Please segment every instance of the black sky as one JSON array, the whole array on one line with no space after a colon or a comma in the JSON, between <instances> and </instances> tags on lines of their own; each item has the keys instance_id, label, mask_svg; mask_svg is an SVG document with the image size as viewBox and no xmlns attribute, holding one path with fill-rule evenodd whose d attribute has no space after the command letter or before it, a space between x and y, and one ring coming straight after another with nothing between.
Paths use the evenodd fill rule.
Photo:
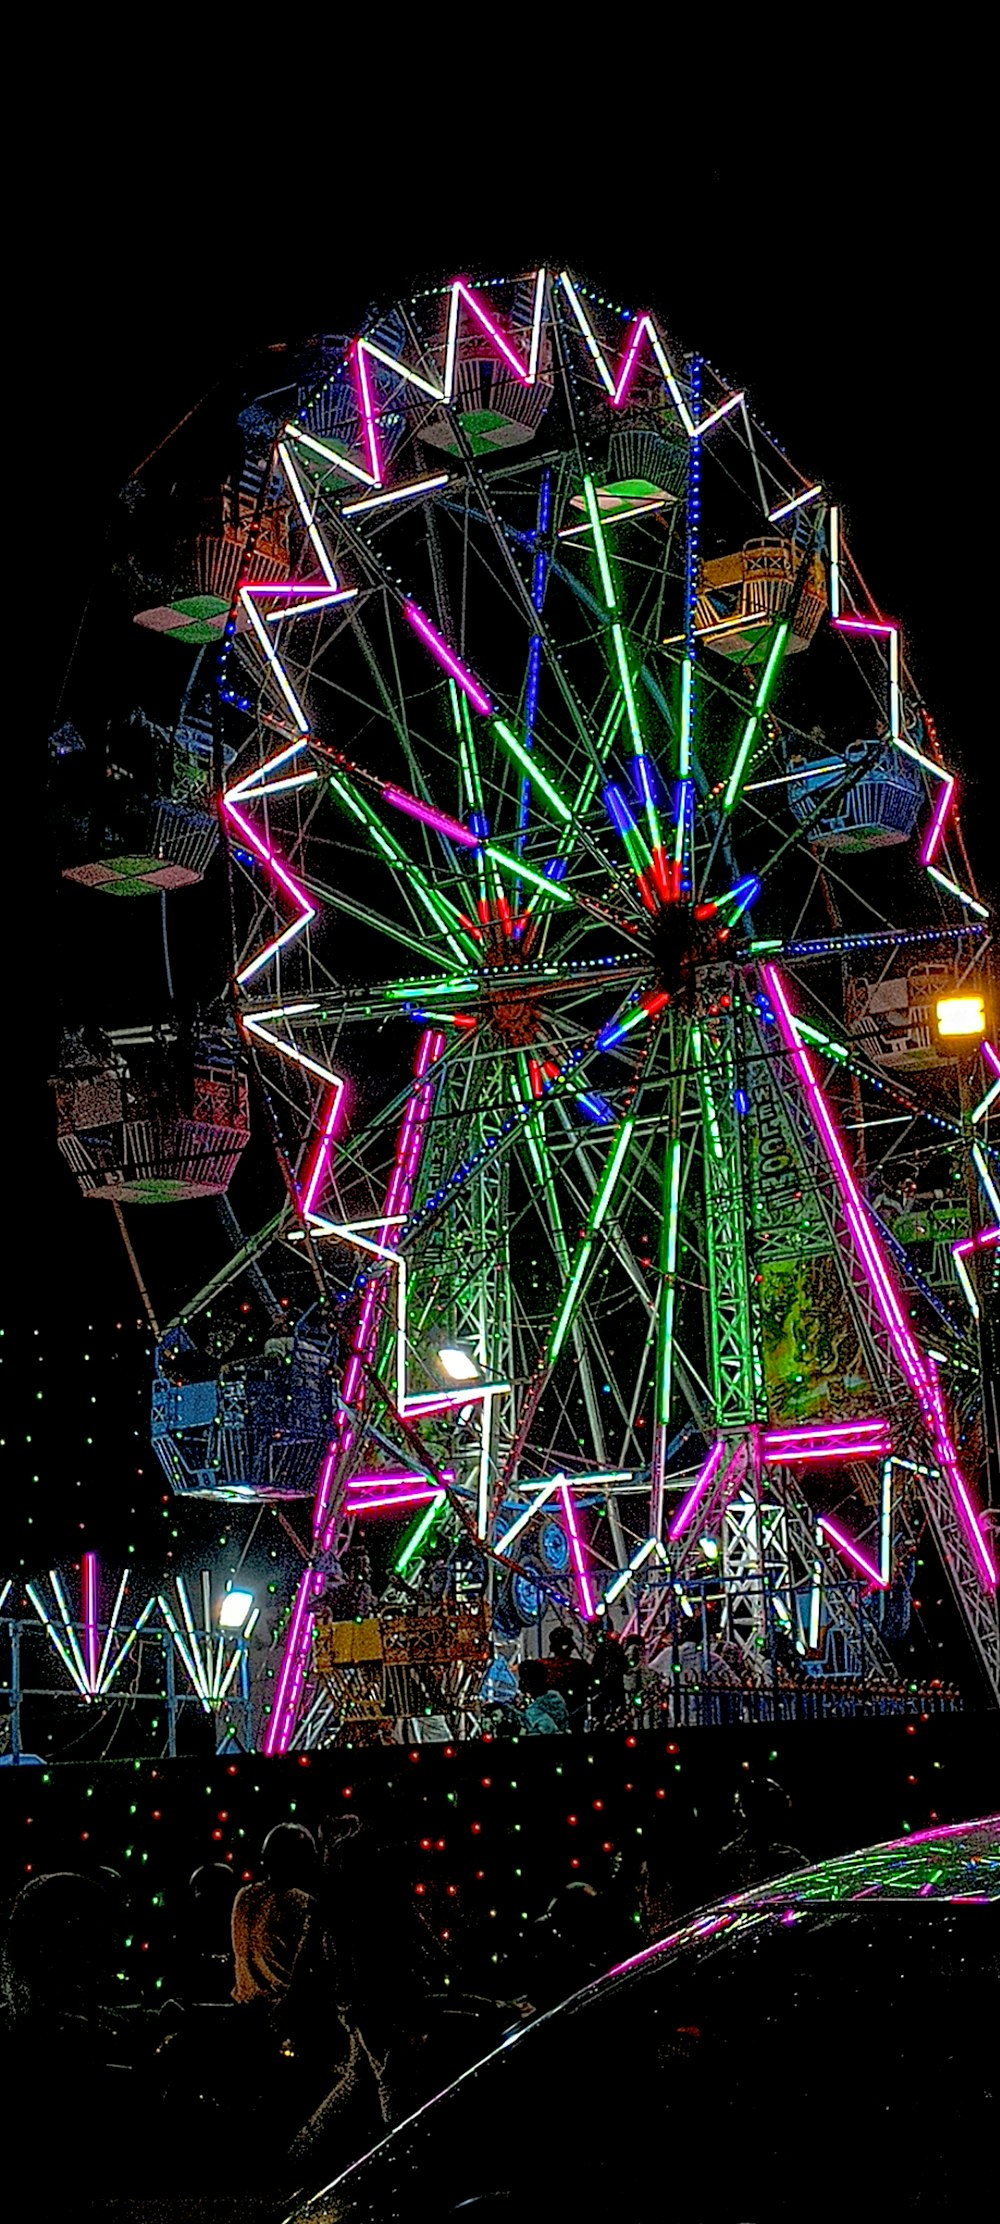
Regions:
<instances>
[{"instance_id":1,"label":"black sky","mask_svg":"<svg viewBox=\"0 0 1000 2224\"><path fill-rule=\"evenodd\" d=\"M719 95L724 30L704 25L691 53L635 17L583 54L578 18L573 58L541 72L526 18L479 25L467 65L438 26L403 50L388 20L366 59L359 24L301 22L292 81L273 25L257 50L186 70L171 56L120 57L99 92L100 56L82 56L79 90L65 77L26 196L17 361L35 433L46 428L31 513L41 566L59 585L46 611L29 724L39 763L120 490L139 464L235 365L284 340L357 329L369 307L465 267L487 275L561 259L631 307L656 306L680 346L697 349L740 386L803 472L821 477L842 501L854 554L883 609L902 620L911 664L964 786L966 832L981 882L997 877L987 820L996 750L992 679L992 227L989 146L970 103L975 57L858 51L837 67L819 47L777 71L762 43ZM88 1325L98 1318L110 1354L119 1317L132 1324L116 1366L130 1412L144 1408L145 1365L133 1291L105 1215L80 1206L56 1157L45 1077L54 1009L72 953L60 948L58 915L47 899L29 969L40 1018L28 1021L23 1087L13 1104L11 1210L32 1190L39 1197L9 1252L8 1341L40 1343L79 1437ZM31 1548L25 1522L30 1461L19 1444L0 1532L5 1565ZM42 1526L53 1550L75 1510L59 1483L58 1425ZM509 89L490 72L490 41L506 41ZM376 66L393 77L389 104L371 85ZM152 92L162 58L169 82Z\"/></svg>"}]
</instances>

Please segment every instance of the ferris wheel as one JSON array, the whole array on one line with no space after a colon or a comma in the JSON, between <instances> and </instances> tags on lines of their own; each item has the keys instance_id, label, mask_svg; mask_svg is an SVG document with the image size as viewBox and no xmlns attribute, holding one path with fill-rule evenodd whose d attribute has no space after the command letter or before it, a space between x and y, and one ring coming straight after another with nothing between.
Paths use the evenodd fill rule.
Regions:
<instances>
[{"instance_id":1,"label":"ferris wheel","mask_svg":"<svg viewBox=\"0 0 1000 2224\"><path fill-rule=\"evenodd\" d=\"M231 843L237 1016L286 1174L286 1203L236 1267L281 1244L320 1306L286 1350L284 1450L244 1493L309 1500L311 1513L266 1736L269 1751L325 1731L331 1708L313 1685L311 1638L349 1539L392 1530L394 1568L412 1584L447 1541L476 1566L494 1644L555 1609L637 1632L652 1649L686 1623L704 1662L775 1672L777 1655L890 1680L918 1542L940 1559L987 1683L1000 1698L996 1531L983 1400L983 1351L997 1275L998 1171L990 1124L1000 1089L988 924L956 823L955 781L908 671L899 627L868 594L823 481L806 478L708 362L674 349L656 315L600 300L571 272L539 270L509 281L453 282L396 305L342 350L282 427L244 523L242 570L221 632L222 818ZM171 1406L158 1447L177 1488L198 1488Z\"/></svg>"},{"instance_id":2,"label":"ferris wheel","mask_svg":"<svg viewBox=\"0 0 1000 2224\"><path fill-rule=\"evenodd\" d=\"M996 1690L996 1544L984 1498L979 1333L996 1258L995 1055L986 1030L988 924L956 826L953 780L907 671L899 630L867 593L824 485L805 479L710 365L672 351L657 319L597 299L568 271L503 283L454 283L400 304L358 338L280 434L274 450L294 555L290 581L242 585L227 623L222 690L245 734L224 806L250 895L237 977L241 1026L297 1134L298 1229L343 1309L346 1361L312 1523L318 1559L300 1581L272 1738L291 1735L323 1556L360 1520L407 1521L411 1563L443 1520L488 1553L495 1627L512 1632L559 1583L584 1619L601 1610L644 1630L694 1608L708 1570L725 1580L729 1642L766 1652L769 1631L858 1651L852 1587L888 1604L915 1537L928 1529ZM878 1669L892 1671L876 1614L860 1640Z\"/></svg>"}]
</instances>

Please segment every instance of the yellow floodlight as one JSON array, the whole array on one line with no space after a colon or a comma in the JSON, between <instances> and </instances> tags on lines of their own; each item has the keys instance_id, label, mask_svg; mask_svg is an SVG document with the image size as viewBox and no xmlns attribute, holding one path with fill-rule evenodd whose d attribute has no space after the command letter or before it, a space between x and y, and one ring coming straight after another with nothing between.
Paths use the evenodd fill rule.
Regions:
<instances>
[{"instance_id":1,"label":"yellow floodlight","mask_svg":"<svg viewBox=\"0 0 1000 2224\"><path fill-rule=\"evenodd\" d=\"M938 1036L942 1038L964 1037L968 1038L984 1036L986 1029L984 998L979 994L945 996L937 1000L936 1011Z\"/></svg>"}]
</instances>

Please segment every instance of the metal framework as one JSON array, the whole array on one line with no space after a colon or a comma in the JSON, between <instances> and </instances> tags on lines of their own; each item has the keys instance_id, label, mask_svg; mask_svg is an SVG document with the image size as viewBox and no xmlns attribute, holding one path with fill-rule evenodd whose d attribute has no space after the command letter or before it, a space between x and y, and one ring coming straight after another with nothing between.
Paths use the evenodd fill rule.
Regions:
<instances>
[{"instance_id":1,"label":"metal framework","mask_svg":"<svg viewBox=\"0 0 1000 2224\"><path fill-rule=\"evenodd\" d=\"M735 392L698 357L674 355L654 314L617 312L568 272L537 271L508 283L457 281L400 304L349 344L318 391L303 391L274 443L265 516L278 484L290 567L280 581L248 570L235 591L221 656L223 814L233 853L237 1018L279 1148L288 1202L182 1312L188 1328L231 1278L248 1271L331 1309L344 1357L264 1742L274 1751L331 1735L331 1696L313 1676L313 1642L335 1615L338 1563L361 1523L392 1524L391 1570L412 1584L433 1559L476 1560L498 1631L521 1582L550 1615L607 1616L658 1644L712 1549L716 1615L751 1682L777 1684L783 1647L839 1673L891 1679L902 1671L879 1619L902 1557L924 1536L942 1558L979 1666L1000 1701L995 1476L981 1398L987 1296L997 1279L997 1168L989 926L958 831L953 777L907 672L899 635L864 587L825 487L803 478ZM895 1230L908 1189L958 1173L952 1279ZM883 848L913 845L904 920L887 916ZM980 1011L957 1046L938 1038L932 1000L944 989ZM545 1568L541 1528L554 1517L566 1541L565 1567Z\"/></svg>"}]
</instances>

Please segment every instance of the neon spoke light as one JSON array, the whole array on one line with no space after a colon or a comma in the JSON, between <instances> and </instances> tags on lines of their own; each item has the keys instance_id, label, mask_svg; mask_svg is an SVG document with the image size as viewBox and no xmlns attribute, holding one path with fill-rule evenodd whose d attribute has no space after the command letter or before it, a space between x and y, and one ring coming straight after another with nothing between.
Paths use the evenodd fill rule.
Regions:
<instances>
[{"instance_id":1,"label":"neon spoke light","mask_svg":"<svg viewBox=\"0 0 1000 2224\"><path fill-rule=\"evenodd\" d=\"M424 614L415 603L408 601L403 604L404 615L440 665L471 702L476 710L485 717L491 715L493 705L481 684L448 646Z\"/></svg>"},{"instance_id":2,"label":"neon spoke light","mask_svg":"<svg viewBox=\"0 0 1000 2224\"><path fill-rule=\"evenodd\" d=\"M983 1581L992 1589L997 1584L997 1571L959 1466L944 1411L933 1362L919 1351L902 1311L876 1236L866 1218L863 1202L786 997L781 978L772 964L764 963L760 972L786 1049L803 1088L806 1104L840 1193L849 1232L898 1363L918 1401L933 1440L938 1461L952 1491L956 1512Z\"/></svg>"},{"instance_id":3,"label":"neon spoke light","mask_svg":"<svg viewBox=\"0 0 1000 2224\"><path fill-rule=\"evenodd\" d=\"M343 516L352 516L391 506L407 499L412 499L435 491L448 484L448 473L441 473L399 486L394 489L344 504L342 512Z\"/></svg>"},{"instance_id":4,"label":"neon spoke light","mask_svg":"<svg viewBox=\"0 0 1000 2224\"><path fill-rule=\"evenodd\" d=\"M495 719L494 729L506 749L544 797L553 815L564 824L570 824L572 813L551 780L539 765L536 752L525 747L502 720Z\"/></svg>"},{"instance_id":5,"label":"neon spoke light","mask_svg":"<svg viewBox=\"0 0 1000 2224\"><path fill-rule=\"evenodd\" d=\"M993 1179L985 1156L979 1143L975 1142L972 1146L972 1159L984 1193L995 1216L1000 1220L1000 1194Z\"/></svg>"},{"instance_id":6,"label":"neon spoke light","mask_svg":"<svg viewBox=\"0 0 1000 2224\"><path fill-rule=\"evenodd\" d=\"M392 783L387 783L379 790L385 801L405 814L425 824L448 839L467 849L475 849L478 845L477 836L459 821L415 797Z\"/></svg>"},{"instance_id":7,"label":"neon spoke light","mask_svg":"<svg viewBox=\"0 0 1000 2224\"><path fill-rule=\"evenodd\" d=\"M995 1247L1000 1239L1000 1225L980 1229L976 1234L952 1244L952 1255L956 1273L970 1310L976 1320L980 1319L980 1309L976 1291L963 1261L970 1255Z\"/></svg>"},{"instance_id":8,"label":"neon spoke light","mask_svg":"<svg viewBox=\"0 0 1000 2224\"><path fill-rule=\"evenodd\" d=\"M331 1085L325 1108L322 1129L316 1145L312 1161L303 1189L302 1208L305 1215L310 1214L327 1172L334 1138L336 1133L344 1092L343 1082L339 1078Z\"/></svg>"},{"instance_id":9,"label":"neon spoke light","mask_svg":"<svg viewBox=\"0 0 1000 2224\"><path fill-rule=\"evenodd\" d=\"M584 1234L580 1240L549 1342L547 1360L549 1367L555 1364L573 1320L582 1284L592 1258L594 1239L610 1210L617 1183L629 1151L635 1127L634 1118L629 1117L623 1122L613 1145L592 1201Z\"/></svg>"},{"instance_id":10,"label":"neon spoke light","mask_svg":"<svg viewBox=\"0 0 1000 2224\"><path fill-rule=\"evenodd\" d=\"M272 877L298 907L295 920L268 943L237 974L237 986L244 988L282 948L299 935L316 915L315 906L268 844L236 806L244 800L252 801L259 786L267 782L268 776L307 745L304 736L300 742L292 744L223 795L222 806L226 815L238 828L248 846L267 868Z\"/></svg>"},{"instance_id":11,"label":"neon spoke light","mask_svg":"<svg viewBox=\"0 0 1000 2224\"><path fill-rule=\"evenodd\" d=\"M921 864L926 868L933 862L942 838L944 825L953 796L956 784L954 776L943 774L941 789L921 850Z\"/></svg>"},{"instance_id":12,"label":"neon spoke light","mask_svg":"<svg viewBox=\"0 0 1000 2224\"><path fill-rule=\"evenodd\" d=\"M813 501L822 494L822 487L817 484L805 489L767 513L769 522L776 523L801 507Z\"/></svg>"},{"instance_id":13,"label":"neon spoke light","mask_svg":"<svg viewBox=\"0 0 1000 2224\"><path fill-rule=\"evenodd\" d=\"M839 1551L855 1564L873 1588L887 1589L887 1580L882 1571L871 1562L854 1541L849 1538L836 1522L826 1516L819 1516L818 1528L832 1539Z\"/></svg>"},{"instance_id":14,"label":"neon spoke light","mask_svg":"<svg viewBox=\"0 0 1000 2224\"><path fill-rule=\"evenodd\" d=\"M329 588L339 593L339 579L315 519L315 501L310 501L303 486L285 441L279 441L278 456L312 549Z\"/></svg>"},{"instance_id":15,"label":"neon spoke light","mask_svg":"<svg viewBox=\"0 0 1000 2224\"><path fill-rule=\"evenodd\" d=\"M565 905L573 905L574 898L571 892L560 885L559 881L534 869L522 859L509 855L489 841L485 846L487 856L504 872L516 878L523 878L556 901Z\"/></svg>"},{"instance_id":16,"label":"neon spoke light","mask_svg":"<svg viewBox=\"0 0 1000 2224\"><path fill-rule=\"evenodd\" d=\"M519 1536L546 1503L564 1485L565 1479L561 1474L548 1481L539 1484L531 1501L515 1519L496 1544L496 1553L498 1557L506 1554Z\"/></svg>"},{"instance_id":17,"label":"neon spoke light","mask_svg":"<svg viewBox=\"0 0 1000 2224\"><path fill-rule=\"evenodd\" d=\"M683 1534L719 1469L726 1449L725 1440L720 1438L712 1448L676 1513L668 1532L668 1541L674 1543Z\"/></svg>"},{"instance_id":18,"label":"neon spoke light","mask_svg":"<svg viewBox=\"0 0 1000 2224\"><path fill-rule=\"evenodd\" d=\"M650 1537L638 1548L624 1569L620 1570L603 1594L603 1608L609 1607L627 1586L650 1557L655 1556L661 1565L667 1565L667 1557L664 1547L656 1537Z\"/></svg>"},{"instance_id":19,"label":"neon spoke light","mask_svg":"<svg viewBox=\"0 0 1000 2224\"><path fill-rule=\"evenodd\" d=\"M426 1540L447 1504L447 1493L440 1490L418 1519L407 1538L394 1564L394 1573L402 1576Z\"/></svg>"},{"instance_id":20,"label":"neon spoke light","mask_svg":"<svg viewBox=\"0 0 1000 2224\"><path fill-rule=\"evenodd\" d=\"M751 711L747 719L723 799L723 810L730 815L739 796L742 780L753 745L782 661L790 630L789 621L781 620L776 629L774 639L758 685Z\"/></svg>"},{"instance_id":21,"label":"neon spoke light","mask_svg":"<svg viewBox=\"0 0 1000 2224\"><path fill-rule=\"evenodd\" d=\"M943 873L933 864L927 866L928 876L976 916L985 920L989 918L988 909L967 891L962 889L957 883Z\"/></svg>"},{"instance_id":22,"label":"neon spoke light","mask_svg":"<svg viewBox=\"0 0 1000 2224\"><path fill-rule=\"evenodd\" d=\"M579 1610L583 1620L593 1619L596 1610L588 1572L586 1566L577 1516L568 1485L564 1479L558 1486L563 1508L566 1527L576 1579Z\"/></svg>"},{"instance_id":23,"label":"neon spoke light","mask_svg":"<svg viewBox=\"0 0 1000 2224\"><path fill-rule=\"evenodd\" d=\"M350 1494L350 1485L345 1503L346 1514L369 1514L380 1511L393 1510L435 1502L441 1494L433 1485L426 1485L409 1491L400 1490L386 1492L379 1495L363 1496L357 1501L353 1501Z\"/></svg>"}]
</instances>

